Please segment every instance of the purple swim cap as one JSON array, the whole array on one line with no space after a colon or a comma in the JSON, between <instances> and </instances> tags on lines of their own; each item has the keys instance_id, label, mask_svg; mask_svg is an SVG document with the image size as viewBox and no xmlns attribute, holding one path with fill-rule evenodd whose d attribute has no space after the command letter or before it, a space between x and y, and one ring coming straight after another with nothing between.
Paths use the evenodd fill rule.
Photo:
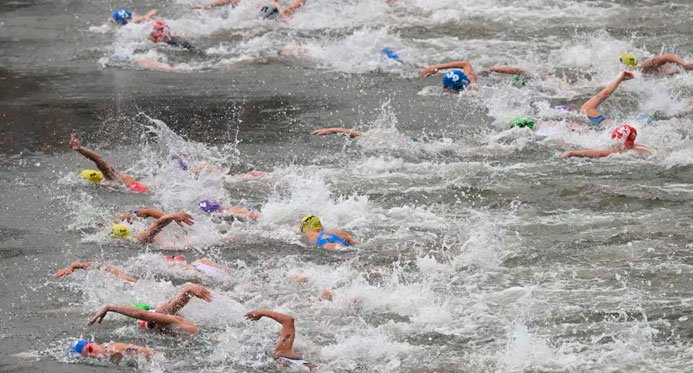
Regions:
<instances>
[{"instance_id":1,"label":"purple swim cap","mask_svg":"<svg viewBox=\"0 0 693 373\"><path fill-rule=\"evenodd\" d=\"M198 205L201 210L207 213L220 212L221 212L221 206L216 202L215 201L206 199L199 202Z\"/></svg>"},{"instance_id":2,"label":"purple swim cap","mask_svg":"<svg viewBox=\"0 0 693 373\"><path fill-rule=\"evenodd\" d=\"M569 111L569 112L574 110L574 108L570 105L558 105L554 107L556 110L563 111Z\"/></svg>"}]
</instances>

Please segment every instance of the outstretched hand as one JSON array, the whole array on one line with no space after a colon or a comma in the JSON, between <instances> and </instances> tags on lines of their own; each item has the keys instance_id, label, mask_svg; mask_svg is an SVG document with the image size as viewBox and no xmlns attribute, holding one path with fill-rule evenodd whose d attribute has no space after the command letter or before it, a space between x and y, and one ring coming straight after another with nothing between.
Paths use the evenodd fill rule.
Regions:
<instances>
[{"instance_id":1,"label":"outstretched hand","mask_svg":"<svg viewBox=\"0 0 693 373\"><path fill-rule=\"evenodd\" d=\"M191 215L187 213L183 212L177 212L170 214L170 216L179 226L183 227L183 224L192 225L194 224L194 221Z\"/></svg>"},{"instance_id":2,"label":"outstretched hand","mask_svg":"<svg viewBox=\"0 0 693 373\"><path fill-rule=\"evenodd\" d=\"M206 288L203 286L195 284L187 284L186 286L186 290L188 293L208 302L212 302L212 295L210 291Z\"/></svg>"},{"instance_id":3,"label":"outstretched hand","mask_svg":"<svg viewBox=\"0 0 693 373\"><path fill-rule=\"evenodd\" d=\"M98 321L98 323L101 323L107 314L109 310L107 305L106 305L99 308L91 319L88 325L92 325Z\"/></svg>"},{"instance_id":4,"label":"outstretched hand","mask_svg":"<svg viewBox=\"0 0 693 373\"><path fill-rule=\"evenodd\" d=\"M81 143L74 133L73 132L70 136L69 145L70 149L75 150L79 149L81 147Z\"/></svg>"},{"instance_id":5,"label":"outstretched hand","mask_svg":"<svg viewBox=\"0 0 693 373\"><path fill-rule=\"evenodd\" d=\"M323 129L318 129L316 130L311 133L312 135L321 136L328 135L336 133L335 132L333 128L321 128Z\"/></svg>"},{"instance_id":6,"label":"outstretched hand","mask_svg":"<svg viewBox=\"0 0 693 373\"><path fill-rule=\"evenodd\" d=\"M426 77L436 74L436 73L440 70L434 67L426 67L419 71L419 76Z\"/></svg>"},{"instance_id":7,"label":"outstretched hand","mask_svg":"<svg viewBox=\"0 0 693 373\"><path fill-rule=\"evenodd\" d=\"M68 276L73 273L75 268L71 265L67 267L58 271L54 274L54 277L59 278L65 277Z\"/></svg>"},{"instance_id":8,"label":"outstretched hand","mask_svg":"<svg viewBox=\"0 0 693 373\"><path fill-rule=\"evenodd\" d=\"M635 78L635 76L633 72L631 71L623 71L623 80L631 80Z\"/></svg>"},{"instance_id":9,"label":"outstretched hand","mask_svg":"<svg viewBox=\"0 0 693 373\"><path fill-rule=\"evenodd\" d=\"M248 320L255 321L256 321L263 317L263 316L258 310L254 310L245 314L245 316Z\"/></svg>"}]
</instances>

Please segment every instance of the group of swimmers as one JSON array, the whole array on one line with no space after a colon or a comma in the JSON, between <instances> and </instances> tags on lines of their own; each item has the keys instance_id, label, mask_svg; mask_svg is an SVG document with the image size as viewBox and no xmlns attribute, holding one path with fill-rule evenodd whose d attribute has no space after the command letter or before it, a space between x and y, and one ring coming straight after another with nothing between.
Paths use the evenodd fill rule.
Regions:
<instances>
[{"instance_id":1,"label":"group of swimmers","mask_svg":"<svg viewBox=\"0 0 693 373\"><path fill-rule=\"evenodd\" d=\"M145 304L118 305L114 304L104 305L96 311L89 324L101 323L110 311L139 320L139 328L166 333L180 332L195 335L199 334L199 327L179 315L179 311L194 297L208 302L212 301L211 292L203 286L189 283L183 286L178 294L167 302L155 307ZM165 227L174 222L181 226L194 224L193 216L185 211L166 213L152 208L144 208L121 213L115 216L111 231L111 237L149 245ZM116 185L136 193L150 193L150 188L126 173L118 171L97 152L83 146L75 134L70 134L69 148L92 161L97 169L86 169L79 172L80 177L90 183ZM143 357L148 360L156 353L149 348L131 344L115 342L99 344L92 340L81 338L73 342L69 350L73 356L108 359L118 362L124 357L131 358ZM289 316L268 310L259 309L248 312L246 318L255 321L263 317L271 318L282 325L280 339L275 348L275 358L282 365L299 365L312 369L314 365L302 359L292 348L295 335L294 320ZM307 215L300 220L300 231L311 245L333 251L339 251L358 242L346 231L325 229L317 216ZM222 281L229 273L228 269L208 258L201 258L188 263L183 255L165 256L169 264L179 269ZM90 261L77 261L54 273L56 278L64 278L81 269L99 268L128 283L134 283L138 280L115 265ZM198 202L199 209L206 214L231 214L234 218L254 221L260 218L259 212L239 206L222 207L217 201L205 199ZM129 227L133 219L155 219L144 229L138 232ZM178 158L176 164L183 170L191 169L198 170L202 167L211 167L204 164L191 167L186 160ZM328 288L322 291L320 298L328 300L332 299L332 290ZM296 273L290 280L297 282L303 282L306 277ZM242 175L249 177L261 176L262 172L256 170Z\"/></svg>"}]
</instances>

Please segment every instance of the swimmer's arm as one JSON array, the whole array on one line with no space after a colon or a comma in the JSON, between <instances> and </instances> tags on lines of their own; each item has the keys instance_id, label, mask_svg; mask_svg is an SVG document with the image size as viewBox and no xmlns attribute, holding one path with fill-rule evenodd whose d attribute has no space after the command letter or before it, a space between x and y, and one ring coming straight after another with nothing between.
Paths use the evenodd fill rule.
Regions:
<instances>
[{"instance_id":1,"label":"swimmer's arm","mask_svg":"<svg viewBox=\"0 0 693 373\"><path fill-rule=\"evenodd\" d=\"M256 221L260 218L260 214L258 211L252 210L247 209L241 206L232 206L224 210L234 215L247 218Z\"/></svg>"},{"instance_id":2,"label":"swimmer's arm","mask_svg":"<svg viewBox=\"0 0 693 373\"><path fill-rule=\"evenodd\" d=\"M529 72L518 67L510 66L495 66L487 69L487 71L506 74L515 74L524 76L528 78L532 76L533 75Z\"/></svg>"},{"instance_id":3,"label":"swimmer's arm","mask_svg":"<svg viewBox=\"0 0 693 373\"><path fill-rule=\"evenodd\" d=\"M312 132L312 135L322 136L340 133L346 134L350 136L351 138L355 138L361 136L362 132L356 130L352 130L343 128L321 128L323 129L318 129Z\"/></svg>"},{"instance_id":4,"label":"swimmer's arm","mask_svg":"<svg viewBox=\"0 0 693 373\"><path fill-rule=\"evenodd\" d=\"M177 68L168 65L159 63L153 60L146 58L138 58L134 60L134 61L137 66L143 69L152 71L173 72L178 72L181 71Z\"/></svg>"},{"instance_id":5,"label":"swimmer's arm","mask_svg":"<svg viewBox=\"0 0 693 373\"><path fill-rule=\"evenodd\" d=\"M150 20L154 17L157 16L159 12L158 9L151 9L145 14L141 16L139 16L133 17L133 22L138 24L139 23Z\"/></svg>"},{"instance_id":6,"label":"swimmer's arm","mask_svg":"<svg viewBox=\"0 0 693 373\"><path fill-rule=\"evenodd\" d=\"M240 0L217 0L206 4L203 4L191 5L190 9L203 9L207 8L218 7L227 5L231 5L233 7L237 6L239 4Z\"/></svg>"},{"instance_id":7,"label":"swimmer's arm","mask_svg":"<svg viewBox=\"0 0 693 373\"><path fill-rule=\"evenodd\" d=\"M641 68L646 69L650 69L659 67L667 63L670 63L682 66L687 70L693 69L693 63L688 63L683 59L679 56L674 54L663 54L646 60L641 64Z\"/></svg>"},{"instance_id":8,"label":"swimmer's arm","mask_svg":"<svg viewBox=\"0 0 693 373\"><path fill-rule=\"evenodd\" d=\"M114 180L119 179L118 174L113 167L102 158L100 154L92 150L83 147L78 139L75 134L70 134L69 148L76 151L96 164L97 168L103 173L104 177L108 180Z\"/></svg>"},{"instance_id":9,"label":"swimmer's arm","mask_svg":"<svg viewBox=\"0 0 693 373\"><path fill-rule=\"evenodd\" d=\"M78 269L85 269L99 263L93 262L75 262L64 268L56 272L54 275L56 278L60 278L68 276Z\"/></svg>"},{"instance_id":10,"label":"swimmer's arm","mask_svg":"<svg viewBox=\"0 0 693 373\"><path fill-rule=\"evenodd\" d=\"M627 71L621 71L608 85L584 104L582 106L580 110L580 114L585 114L590 117L598 117L602 114L597 109L601 103L603 103L618 87L622 81L634 79L634 73Z\"/></svg>"},{"instance_id":11,"label":"swimmer's arm","mask_svg":"<svg viewBox=\"0 0 693 373\"><path fill-rule=\"evenodd\" d=\"M283 11L283 15L287 17L291 16L297 9L301 7L305 4L306 0L295 0L294 2ZM281 12L280 7L280 6L277 6L277 10L278 8ZM278 0L277 3L279 3Z\"/></svg>"},{"instance_id":12,"label":"swimmer's arm","mask_svg":"<svg viewBox=\"0 0 693 373\"><path fill-rule=\"evenodd\" d=\"M114 220L117 222L126 221L124 220L131 221L133 216L134 215L141 218L153 218L158 219L165 215L165 213L159 210L155 209L139 209L128 212L122 213L116 216Z\"/></svg>"},{"instance_id":13,"label":"swimmer's arm","mask_svg":"<svg viewBox=\"0 0 693 373\"><path fill-rule=\"evenodd\" d=\"M436 73L441 70L448 69L452 69L456 68L463 69L470 81L472 88L474 88L477 86L477 82L476 75L471 64L467 61L455 61L449 63L437 65L430 66L423 69L419 72L419 76L430 76Z\"/></svg>"},{"instance_id":14,"label":"swimmer's arm","mask_svg":"<svg viewBox=\"0 0 693 373\"><path fill-rule=\"evenodd\" d=\"M127 356L131 356L137 354L144 356L150 362L151 358L155 353L154 351L150 349L145 347L132 344L121 343L115 342L111 342L108 346L107 352L112 353L110 352L121 354Z\"/></svg>"},{"instance_id":15,"label":"swimmer's arm","mask_svg":"<svg viewBox=\"0 0 693 373\"><path fill-rule=\"evenodd\" d=\"M291 352L295 336L295 326L293 318L284 314L263 309L259 309L248 312L245 316L248 320L256 321L263 317L271 318L282 325L282 329L280 333L280 337L275 348L275 354Z\"/></svg>"},{"instance_id":16,"label":"swimmer's arm","mask_svg":"<svg viewBox=\"0 0 693 373\"><path fill-rule=\"evenodd\" d=\"M105 271L110 273L122 280L130 283L134 283L138 281L137 280L131 276L126 274L119 268L108 264L104 266Z\"/></svg>"},{"instance_id":17,"label":"swimmer's arm","mask_svg":"<svg viewBox=\"0 0 693 373\"><path fill-rule=\"evenodd\" d=\"M143 231L137 234L137 239L144 243L148 243L165 227L174 221L181 227L185 224L189 225L193 225L194 223L192 216L184 212L178 212L174 213L168 214L159 218L151 225Z\"/></svg>"},{"instance_id":18,"label":"swimmer's arm","mask_svg":"<svg viewBox=\"0 0 693 373\"><path fill-rule=\"evenodd\" d=\"M155 311L165 314L175 314L186 305L193 296L211 303L212 297L211 292L203 286L195 284L186 284L180 292L166 303L157 307Z\"/></svg>"},{"instance_id":19,"label":"swimmer's arm","mask_svg":"<svg viewBox=\"0 0 693 373\"><path fill-rule=\"evenodd\" d=\"M347 232L339 230L327 230L327 231L336 235L348 242L351 246L352 245L358 244L358 241L354 239L352 235Z\"/></svg>"},{"instance_id":20,"label":"swimmer's arm","mask_svg":"<svg viewBox=\"0 0 693 373\"><path fill-rule=\"evenodd\" d=\"M154 322L161 325L172 324L178 324L180 317L154 312L139 309L131 306L109 304L101 307L95 312L88 325L92 325L97 322L101 323L107 314L110 312L118 313L122 315L141 320Z\"/></svg>"},{"instance_id":21,"label":"swimmer's arm","mask_svg":"<svg viewBox=\"0 0 693 373\"><path fill-rule=\"evenodd\" d=\"M576 157L597 158L603 158L615 153L620 152L616 150L604 150L588 149L584 149L586 150L581 150L567 151L561 154L560 158Z\"/></svg>"}]
</instances>

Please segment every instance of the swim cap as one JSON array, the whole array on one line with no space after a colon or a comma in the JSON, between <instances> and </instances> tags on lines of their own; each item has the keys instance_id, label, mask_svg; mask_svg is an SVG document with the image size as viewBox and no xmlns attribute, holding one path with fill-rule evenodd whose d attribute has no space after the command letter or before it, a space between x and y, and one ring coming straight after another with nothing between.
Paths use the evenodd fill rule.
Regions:
<instances>
[{"instance_id":1,"label":"swim cap","mask_svg":"<svg viewBox=\"0 0 693 373\"><path fill-rule=\"evenodd\" d=\"M535 125L535 121L533 118L525 117L520 117L515 119L510 122L510 128L516 128L514 127L524 128L528 128L533 129L534 125Z\"/></svg>"},{"instance_id":2,"label":"swim cap","mask_svg":"<svg viewBox=\"0 0 693 373\"><path fill-rule=\"evenodd\" d=\"M611 134L612 139L620 140L622 142L627 146L633 146L635 142L637 135L637 130L634 128L626 124L624 124L614 129Z\"/></svg>"},{"instance_id":3,"label":"swim cap","mask_svg":"<svg viewBox=\"0 0 693 373\"><path fill-rule=\"evenodd\" d=\"M563 111L574 111L574 108L570 105L557 105L553 108L556 110Z\"/></svg>"},{"instance_id":4,"label":"swim cap","mask_svg":"<svg viewBox=\"0 0 693 373\"><path fill-rule=\"evenodd\" d=\"M637 61L635 55L631 53L622 53L620 56L620 62L621 62L628 66L633 67L637 67Z\"/></svg>"},{"instance_id":5,"label":"swim cap","mask_svg":"<svg viewBox=\"0 0 693 373\"><path fill-rule=\"evenodd\" d=\"M468 78L462 70L455 69L447 72L442 78L442 83L444 87L457 91L463 90L467 86L471 83Z\"/></svg>"},{"instance_id":6,"label":"swim cap","mask_svg":"<svg viewBox=\"0 0 693 373\"><path fill-rule=\"evenodd\" d=\"M129 237L133 235L132 234L130 230L126 225L122 224L116 224L112 226L112 233L115 237L124 239Z\"/></svg>"},{"instance_id":7,"label":"swim cap","mask_svg":"<svg viewBox=\"0 0 693 373\"><path fill-rule=\"evenodd\" d=\"M404 63L399 56L393 49L389 48L385 48L380 51L384 54L390 59L394 60L400 63Z\"/></svg>"},{"instance_id":8,"label":"swim cap","mask_svg":"<svg viewBox=\"0 0 693 373\"><path fill-rule=\"evenodd\" d=\"M71 346L69 351L72 353L77 354L81 354L83 350L88 344L93 343L93 341L86 339L77 339Z\"/></svg>"},{"instance_id":9,"label":"swim cap","mask_svg":"<svg viewBox=\"0 0 693 373\"><path fill-rule=\"evenodd\" d=\"M527 79L524 75L520 74L512 74L511 76L512 84L517 87L519 86L523 86L526 84L527 80Z\"/></svg>"},{"instance_id":10,"label":"swim cap","mask_svg":"<svg viewBox=\"0 0 693 373\"><path fill-rule=\"evenodd\" d=\"M201 210L209 214L215 212L221 212L221 206L216 202L215 201L206 199L199 202L198 205Z\"/></svg>"},{"instance_id":11,"label":"swim cap","mask_svg":"<svg viewBox=\"0 0 693 373\"><path fill-rule=\"evenodd\" d=\"M132 17L132 13L126 9L120 9L113 12L112 17L113 21L120 25L125 25L131 21Z\"/></svg>"},{"instance_id":12,"label":"swim cap","mask_svg":"<svg viewBox=\"0 0 693 373\"><path fill-rule=\"evenodd\" d=\"M91 170L87 169L80 172L80 177L86 180L90 181L94 183L100 183L103 179L103 173L99 171L95 170Z\"/></svg>"},{"instance_id":13,"label":"swim cap","mask_svg":"<svg viewBox=\"0 0 693 373\"><path fill-rule=\"evenodd\" d=\"M132 307L147 311L152 310L155 308L147 304L141 303L136 303L131 305Z\"/></svg>"},{"instance_id":14,"label":"swim cap","mask_svg":"<svg viewBox=\"0 0 693 373\"><path fill-rule=\"evenodd\" d=\"M323 229L321 222L318 218L312 215L309 215L302 218L301 226L301 230L302 232L311 231L322 231Z\"/></svg>"},{"instance_id":15,"label":"swim cap","mask_svg":"<svg viewBox=\"0 0 693 373\"><path fill-rule=\"evenodd\" d=\"M141 193L145 193L149 192L149 189L144 185L136 181L133 181L133 182L127 185L127 188L135 192Z\"/></svg>"},{"instance_id":16,"label":"swim cap","mask_svg":"<svg viewBox=\"0 0 693 373\"><path fill-rule=\"evenodd\" d=\"M636 115L635 119L639 121L645 122L649 124L651 124L654 120L652 117L646 114L641 114L643 113Z\"/></svg>"},{"instance_id":17,"label":"swim cap","mask_svg":"<svg viewBox=\"0 0 693 373\"><path fill-rule=\"evenodd\" d=\"M173 255L168 255L164 257L168 262L175 261L185 261L185 257L183 255L179 255L171 256Z\"/></svg>"},{"instance_id":18,"label":"swim cap","mask_svg":"<svg viewBox=\"0 0 693 373\"><path fill-rule=\"evenodd\" d=\"M264 5L260 10L261 16L265 18L272 18L276 17L279 13L278 9L275 7L271 5Z\"/></svg>"},{"instance_id":19,"label":"swim cap","mask_svg":"<svg viewBox=\"0 0 693 373\"><path fill-rule=\"evenodd\" d=\"M165 41L170 38L170 32L169 28L164 21L159 20L153 24L151 33L150 34L151 39L155 42Z\"/></svg>"}]
</instances>

